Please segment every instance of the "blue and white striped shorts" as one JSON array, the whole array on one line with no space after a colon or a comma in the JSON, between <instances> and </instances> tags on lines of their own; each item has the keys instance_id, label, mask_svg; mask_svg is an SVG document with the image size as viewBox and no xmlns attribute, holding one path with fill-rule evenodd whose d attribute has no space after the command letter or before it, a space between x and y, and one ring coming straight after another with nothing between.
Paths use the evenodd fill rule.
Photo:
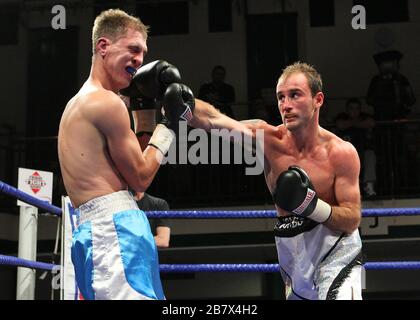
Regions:
<instances>
[{"instance_id":1,"label":"blue and white striped shorts","mask_svg":"<svg viewBox=\"0 0 420 320\"><path fill-rule=\"evenodd\" d=\"M73 235L71 254L75 270L76 280L84 299L114 300L137 299L165 299L162 288L159 271L159 263L157 250L147 217L144 212L139 209L131 194L127 191L120 191L92 199L78 208L78 226Z\"/></svg>"}]
</instances>

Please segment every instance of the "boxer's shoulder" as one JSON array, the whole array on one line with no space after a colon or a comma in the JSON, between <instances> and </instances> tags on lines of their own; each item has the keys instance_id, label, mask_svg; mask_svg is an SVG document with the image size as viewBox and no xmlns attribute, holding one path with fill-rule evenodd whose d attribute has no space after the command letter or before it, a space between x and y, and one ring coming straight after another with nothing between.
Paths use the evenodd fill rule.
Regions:
<instances>
[{"instance_id":1,"label":"boxer's shoulder","mask_svg":"<svg viewBox=\"0 0 420 320\"><path fill-rule=\"evenodd\" d=\"M265 121L261 119L249 119L247 120L241 120L240 122L246 125L248 128L253 129L267 129L272 126L270 125Z\"/></svg>"},{"instance_id":2,"label":"boxer's shoulder","mask_svg":"<svg viewBox=\"0 0 420 320\"><path fill-rule=\"evenodd\" d=\"M277 150L281 152L286 152L284 151L288 149L289 142L287 136L287 130L284 125L274 126L267 124L265 128L264 129L264 139L265 143L268 148L274 148L271 150Z\"/></svg>"},{"instance_id":3,"label":"boxer's shoulder","mask_svg":"<svg viewBox=\"0 0 420 320\"><path fill-rule=\"evenodd\" d=\"M88 91L83 94L83 98L85 102L89 105L94 106L98 104L115 105L119 105L123 104L123 102L119 95L109 90L103 89L102 88L96 90Z\"/></svg>"},{"instance_id":4,"label":"boxer's shoulder","mask_svg":"<svg viewBox=\"0 0 420 320\"><path fill-rule=\"evenodd\" d=\"M276 137L278 129L274 126L269 124L265 121L261 119L251 119L247 120L242 120L240 121L241 123L246 125L247 128L252 130L254 134L258 134L258 131L263 133L264 140L272 140L274 136L275 137Z\"/></svg>"},{"instance_id":5,"label":"boxer's shoulder","mask_svg":"<svg viewBox=\"0 0 420 320\"><path fill-rule=\"evenodd\" d=\"M349 163L353 163L354 164L358 162L358 154L354 146L350 143L339 138L335 136L331 137L327 143L327 147L328 157L330 161L334 166L343 167L347 168Z\"/></svg>"},{"instance_id":6,"label":"boxer's shoulder","mask_svg":"<svg viewBox=\"0 0 420 320\"><path fill-rule=\"evenodd\" d=\"M332 138L327 142L328 148L328 150L331 155L347 155L350 153L357 153L357 152L353 145L349 142L341 139L337 137L333 138Z\"/></svg>"},{"instance_id":7,"label":"boxer's shoulder","mask_svg":"<svg viewBox=\"0 0 420 320\"><path fill-rule=\"evenodd\" d=\"M272 136L276 138L277 142L283 141L285 142L287 138L287 129L283 124L276 126L271 126L270 124L266 131L268 133Z\"/></svg>"},{"instance_id":8,"label":"boxer's shoulder","mask_svg":"<svg viewBox=\"0 0 420 320\"><path fill-rule=\"evenodd\" d=\"M109 90L101 89L96 90L81 92L75 102L82 112L86 112L86 115L101 113L103 112L106 113L122 111L126 114L126 107L122 99L118 95L113 92Z\"/></svg>"},{"instance_id":9,"label":"boxer's shoulder","mask_svg":"<svg viewBox=\"0 0 420 320\"><path fill-rule=\"evenodd\" d=\"M349 143L328 130L321 128L320 129L320 139L321 143L325 146L329 153L339 152L343 149L348 148Z\"/></svg>"}]
</instances>

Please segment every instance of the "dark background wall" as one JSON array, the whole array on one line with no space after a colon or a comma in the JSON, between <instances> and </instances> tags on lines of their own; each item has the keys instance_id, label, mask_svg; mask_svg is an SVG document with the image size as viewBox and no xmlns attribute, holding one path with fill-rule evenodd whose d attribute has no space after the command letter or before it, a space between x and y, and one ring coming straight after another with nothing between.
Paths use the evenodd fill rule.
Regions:
<instances>
[{"instance_id":1,"label":"dark background wall","mask_svg":"<svg viewBox=\"0 0 420 320\"><path fill-rule=\"evenodd\" d=\"M21 131L27 130L27 118L33 116L27 108L53 100L55 111L64 108L63 101L51 96L58 90L53 86L43 100L33 100L31 83L35 80L49 88L50 76L62 85L59 91L63 91L61 97L65 97L81 85L89 73L91 54L91 28L95 14L104 8L117 6L141 17L147 24L151 24L151 34L148 42L149 50L146 62L160 58L165 59L177 65L182 73L184 81L197 91L200 84L210 79L211 68L218 63L227 67L227 81L235 86L238 104L234 109L239 118L247 118L247 102L256 89L251 82L258 78L259 86L273 92L275 82L284 65L298 59L314 64L323 75L327 97L332 100L329 105L329 117L343 109L345 98L352 96L365 97L370 78L378 71L371 55L390 48L400 50L404 55L401 65L401 72L408 77L414 88L420 88L420 73L417 58L420 53L420 48L415 40L419 29L420 11L418 2L413 0L402 1L402 7L407 9L407 19L403 21L381 20L368 24L366 30L354 30L351 26L353 1L316 1L317 5L310 5L312 1L247 1L241 0L227 1L231 6L230 15L226 16L226 7L215 5L205 0L169 2L159 1L133 1L66 1L62 3L66 9L67 30L53 30L51 26L53 1L12 1L2 1L1 8L3 26L1 33L8 36L0 47L0 66L3 73L0 102L3 107L0 112L2 122L15 126ZM385 5L368 6L367 18L371 16ZM33 74L34 67L44 71ZM53 76L48 69L56 69ZM46 65L43 59L47 59L50 63ZM61 65L54 65L56 59ZM62 80L60 73L66 75ZM165 14L173 18L168 20ZM414 90L418 96L419 90Z\"/></svg>"},{"instance_id":2,"label":"dark background wall","mask_svg":"<svg viewBox=\"0 0 420 320\"><path fill-rule=\"evenodd\" d=\"M233 111L239 120L253 115L254 101L257 96L268 106L276 105L274 87L282 68L289 63L299 60L315 65L323 77L327 102L323 109L322 121L328 124L343 109L347 97L360 97L365 111L373 111L365 102L368 85L377 68L372 57L377 52L393 49L402 51L401 71L410 81L418 101L420 101L420 48L418 37L420 30L420 2L415 0L358 1L348 0L243 0L139 1L131 0L119 1L69 0L60 2L66 9L66 30L54 30L51 26L53 1L44 0L32 1L4 0L0 5L0 179L12 183L16 181L16 164L22 164L42 170L57 171L55 139L36 138L56 136L60 116L68 99L77 91L89 74L91 59L91 30L95 14L109 7L119 7L139 16L152 27L148 42L149 52L144 63L157 59L168 60L180 69L184 80L196 93L203 82L209 81L212 66L222 64L228 69L226 81L235 87L237 100ZM196 167L177 166L176 171L182 178L174 191L167 188L175 179L163 167L152 187L154 194L166 197L173 208L231 208L243 204L242 209L272 208L271 199L265 188L263 177L244 177L242 167ZM211 261L222 262L220 257L250 263L246 254L253 252L255 262L274 263L276 259L271 237L272 221L217 223L205 222L201 225L183 221L173 221L174 250L162 253L163 261L171 263L187 260L197 252L187 248L181 254L178 248L188 247L186 242L191 234L199 234L193 238L206 244L212 236L229 240L222 255L217 246L203 253ZM362 231L365 239L371 241L372 234L380 238L413 238L414 244L394 247L396 259L415 258L407 251L417 248L418 219L381 218L377 227L371 228L372 221L363 220ZM402 195L386 188L380 200L364 204L378 207L395 206L419 206L418 200L396 201L391 199L405 197L418 198L420 174L418 123L406 129L414 136L413 153L406 178L413 181L410 191ZM282 291L269 280L279 275L235 275L225 292L229 297L279 297ZM223 283L222 275L195 275L194 279L164 278L165 284L173 298L206 297L199 287ZM17 254L17 210L14 202L1 197L0 253ZM39 236L39 259L49 260L53 249L56 223L41 217ZM0 267L1 298L14 299L15 268ZM366 5L368 25L366 30L353 30L351 9L354 4ZM366 282L373 292L393 292L383 273ZM261 241L245 243L258 249L252 250L245 246L238 254L233 243L257 236ZM48 278L38 285L39 298L49 299ZM386 251L376 256L377 246L365 243L371 259L386 258ZM404 292L420 292L416 282L401 281ZM405 228L396 233L389 232L388 225L413 226L410 232ZM419 119L420 110L418 102L413 108L410 119ZM206 293L210 297L217 297L220 293L215 286ZM57 186L55 204L59 205L62 190ZM10 150L19 155L16 159L9 160ZM196 183L198 176L212 183ZM231 232L238 233L238 237L223 238ZM209 238L199 235L210 234Z\"/></svg>"}]
</instances>

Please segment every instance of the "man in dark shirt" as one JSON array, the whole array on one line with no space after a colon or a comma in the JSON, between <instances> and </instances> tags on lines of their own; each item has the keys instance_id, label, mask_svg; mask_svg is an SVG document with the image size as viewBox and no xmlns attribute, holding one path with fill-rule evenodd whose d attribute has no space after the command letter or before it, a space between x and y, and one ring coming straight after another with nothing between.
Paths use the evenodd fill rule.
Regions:
<instances>
[{"instance_id":1,"label":"man in dark shirt","mask_svg":"<svg viewBox=\"0 0 420 320\"><path fill-rule=\"evenodd\" d=\"M170 228L168 224L163 219L159 218L148 218L149 222L155 241L157 248L165 248L169 247L170 239ZM146 193L141 193L136 193L134 198L137 202L140 210L147 211L165 211L169 210L169 206L166 200L160 198L154 197Z\"/></svg>"},{"instance_id":2,"label":"man in dark shirt","mask_svg":"<svg viewBox=\"0 0 420 320\"><path fill-rule=\"evenodd\" d=\"M367 99L367 103L373 106L375 120L392 120L404 118L409 114L410 110L409 108L414 104L416 100L408 79L399 73L399 64L403 55L399 51L393 50L382 52L374 55L374 59L379 69L380 73L372 78L368 90Z\"/></svg>"},{"instance_id":3,"label":"man in dark shirt","mask_svg":"<svg viewBox=\"0 0 420 320\"><path fill-rule=\"evenodd\" d=\"M222 65L218 65L213 68L212 75L212 81L204 84L200 88L198 98L207 102L211 104L217 108L223 113L230 117L234 118L232 109L231 104L235 102L235 91L233 86L224 82L226 75L226 70Z\"/></svg>"},{"instance_id":4,"label":"man in dark shirt","mask_svg":"<svg viewBox=\"0 0 420 320\"><path fill-rule=\"evenodd\" d=\"M368 198L372 197L376 195L375 187L376 179L376 155L373 149L373 145L372 140L373 134L372 132L375 125L373 117L367 113L361 112L361 100L352 98L348 100L346 104L346 112L341 113L336 116L335 121L337 129L336 134L341 138L353 144L357 151L362 164L362 168L361 172L363 176L361 180L363 183L363 189L365 197Z\"/></svg>"}]
</instances>

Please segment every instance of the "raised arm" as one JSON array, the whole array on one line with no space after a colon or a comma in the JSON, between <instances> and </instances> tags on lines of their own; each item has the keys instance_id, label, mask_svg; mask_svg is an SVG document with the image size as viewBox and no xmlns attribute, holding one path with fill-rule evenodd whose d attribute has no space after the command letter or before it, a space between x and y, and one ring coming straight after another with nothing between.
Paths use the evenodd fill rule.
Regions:
<instances>
[{"instance_id":1,"label":"raised arm","mask_svg":"<svg viewBox=\"0 0 420 320\"><path fill-rule=\"evenodd\" d=\"M351 233L359 227L361 219L361 204L359 184L360 161L356 150L350 143L344 142L331 156L331 160L336 170L336 176L334 189L336 200L338 205L332 207L332 213L330 219L325 223L329 228L335 230L348 233Z\"/></svg>"},{"instance_id":2,"label":"raised arm","mask_svg":"<svg viewBox=\"0 0 420 320\"><path fill-rule=\"evenodd\" d=\"M151 183L158 169L163 158L163 153L161 150L169 147L172 137L163 126L157 126L154 132L154 136L159 136L163 146L159 149L153 146L149 146L142 152L136 136L130 128L129 116L125 105L119 97L109 92L96 102L95 113L92 120L93 123L104 136L107 142L107 147L113 162L124 179L135 191L144 192ZM101 106L100 103L107 104Z\"/></svg>"},{"instance_id":3,"label":"raised arm","mask_svg":"<svg viewBox=\"0 0 420 320\"><path fill-rule=\"evenodd\" d=\"M252 123L240 122L229 117L221 113L220 111L210 104L199 99L195 99L195 110L193 119L189 123L192 127L199 128L209 131L212 129L218 129L237 130L245 134L249 135L253 135L252 130Z\"/></svg>"},{"instance_id":4,"label":"raised arm","mask_svg":"<svg viewBox=\"0 0 420 320\"><path fill-rule=\"evenodd\" d=\"M246 150L256 152L257 157L262 164L263 161L265 137L268 132L276 128L259 119L254 119L239 121L233 119L221 113L220 111L210 104L199 99L195 99L195 107L193 119L189 121L189 125L194 127L203 129L221 137L225 140L229 140L234 143L241 145ZM242 135L242 139L238 139L237 131Z\"/></svg>"}]
</instances>

